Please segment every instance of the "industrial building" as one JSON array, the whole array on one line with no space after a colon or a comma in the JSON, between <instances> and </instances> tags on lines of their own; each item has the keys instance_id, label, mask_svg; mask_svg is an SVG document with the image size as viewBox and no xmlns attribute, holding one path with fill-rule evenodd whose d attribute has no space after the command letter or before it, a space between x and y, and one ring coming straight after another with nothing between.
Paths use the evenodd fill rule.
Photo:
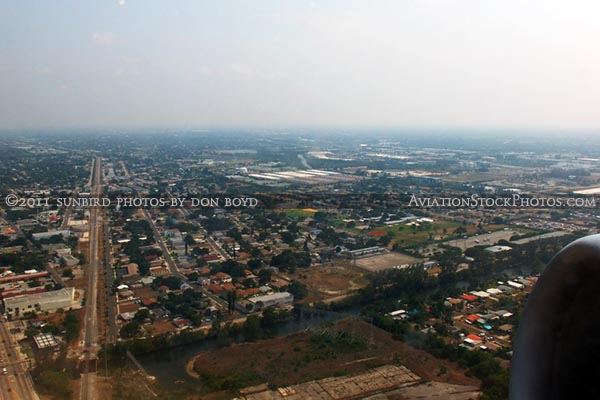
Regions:
<instances>
[{"instance_id":1,"label":"industrial building","mask_svg":"<svg viewBox=\"0 0 600 400\"><path fill-rule=\"evenodd\" d=\"M360 248L362 249L352 250L348 252L355 258L364 257L373 255L382 254L386 252L386 249L382 247L374 246L375 247Z\"/></svg>"},{"instance_id":2,"label":"industrial building","mask_svg":"<svg viewBox=\"0 0 600 400\"><path fill-rule=\"evenodd\" d=\"M3 299L6 314L17 315L30 311L34 311L38 312L42 311L54 311L60 308L67 309L71 308L74 303L74 299L75 289L71 287L58 290L32 294L21 295L9 298Z\"/></svg>"},{"instance_id":3,"label":"industrial building","mask_svg":"<svg viewBox=\"0 0 600 400\"><path fill-rule=\"evenodd\" d=\"M59 235L60 235L66 238L70 236L71 232L70 230L51 230L51 231L35 233L32 234L33 241L34 240L49 239L54 236Z\"/></svg>"},{"instance_id":4,"label":"industrial building","mask_svg":"<svg viewBox=\"0 0 600 400\"><path fill-rule=\"evenodd\" d=\"M294 298L292 294L288 292L278 292L273 294L249 298L248 300L256 306L257 308L262 309L267 308L273 306L277 306L292 305Z\"/></svg>"},{"instance_id":5,"label":"industrial building","mask_svg":"<svg viewBox=\"0 0 600 400\"><path fill-rule=\"evenodd\" d=\"M79 264L80 260L76 257L70 254L64 254L60 255L60 257L61 262L66 266L74 266Z\"/></svg>"}]
</instances>

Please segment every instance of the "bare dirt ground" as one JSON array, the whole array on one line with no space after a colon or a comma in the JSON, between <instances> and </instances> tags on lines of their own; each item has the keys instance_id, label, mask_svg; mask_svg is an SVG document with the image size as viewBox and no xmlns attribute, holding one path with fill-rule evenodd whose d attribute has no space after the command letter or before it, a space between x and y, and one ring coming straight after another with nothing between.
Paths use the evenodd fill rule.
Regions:
<instances>
[{"instance_id":1,"label":"bare dirt ground","mask_svg":"<svg viewBox=\"0 0 600 400\"><path fill-rule=\"evenodd\" d=\"M370 272L376 272L405 265L414 264L422 261L421 259L397 252L389 252L389 253L361 258L356 260L356 265Z\"/></svg>"},{"instance_id":2,"label":"bare dirt ground","mask_svg":"<svg viewBox=\"0 0 600 400\"><path fill-rule=\"evenodd\" d=\"M307 297L302 301L307 303L324 301L330 298L337 298L345 295L352 291L357 290L363 287L368 283L365 272L353 265L350 260L339 260L308 269L303 269L297 272L293 278L298 280L306 284L309 292Z\"/></svg>"},{"instance_id":3,"label":"bare dirt ground","mask_svg":"<svg viewBox=\"0 0 600 400\"><path fill-rule=\"evenodd\" d=\"M171 322L163 320L155 320L150 327L147 327L147 331L151 332L154 335L159 335L165 333L174 332L177 330L176 329Z\"/></svg>"},{"instance_id":4,"label":"bare dirt ground","mask_svg":"<svg viewBox=\"0 0 600 400\"><path fill-rule=\"evenodd\" d=\"M202 353L192 360L194 372L200 377L200 383L206 392L210 392L212 388L228 385L249 386L264 383L280 387L322 378L362 372L380 365L393 364L402 364L423 379L463 385L479 386L478 380L466 376L463 370L449 361L437 359L425 352L411 347L393 339L392 335L361 320L349 319L335 324L325 329L306 332L285 337L235 345ZM322 338L340 335L350 340L356 339L365 341L364 346L350 347L343 345L339 348L339 343L324 346ZM212 399L227 398L223 392L213 393Z\"/></svg>"},{"instance_id":5,"label":"bare dirt ground","mask_svg":"<svg viewBox=\"0 0 600 400\"><path fill-rule=\"evenodd\" d=\"M128 368L124 368L109 377L98 375L97 380L97 398L104 400L146 400L163 398L154 384L143 376L140 372Z\"/></svg>"},{"instance_id":6,"label":"bare dirt ground","mask_svg":"<svg viewBox=\"0 0 600 400\"><path fill-rule=\"evenodd\" d=\"M456 400L474 400L479 398L480 392L478 386L461 385L457 385L439 382L429 382L421 384L398 389L381 395L369 397L365 400L400 400L419 399L424 400L433 399Z\"/></svg>"},{"instance_id":7,"label":"bare dirt ground","mask_svg":"<svg viewBox=\"0 0 600 400\"><path fill-rule=\"evenodd\" d=\"M145 298L152 298L156 299L157 298L159 293L155 290L150 287L141 287L139 288L133 288L132 290L140 299Z\"/></svg>"},{"instance_id":8,"label":"bare dirt ground","mask_svg":"<svg viewBox=\"0 0 600 400\"><path fill-rule=\"evenodd\" d=\"M66 280L66 285L70 287L74 287L78 289L87 290L87 282L88 284L87 276L87 272L88 264L87 266L88 258L88 249L89 243L80 241L78 245L78 251L85 255L85 263L82 267L82 271L83 273L79 275L74 279Z\"/></svg>"},{"instance_id":9,"label":"bare dirt ground","mask_svg":"<svg viewBox=\"0 0 600 400\"><path fill-rule=\"evenodd\" d=\"M105 400L110 400L114 398L112 395L113 389L113 377L107 377L97 374L96 379L96 394L97 398Z\"/></svg>"}]
</instances>

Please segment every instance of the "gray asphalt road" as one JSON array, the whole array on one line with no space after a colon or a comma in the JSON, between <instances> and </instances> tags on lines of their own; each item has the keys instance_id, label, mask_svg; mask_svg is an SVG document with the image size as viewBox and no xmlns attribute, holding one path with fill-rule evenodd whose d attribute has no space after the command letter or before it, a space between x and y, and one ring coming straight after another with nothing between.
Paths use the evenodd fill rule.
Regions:
<instances>
[{"instance_id":1,"label":"gray asphalt road","mask_svg":"<svg viewBox=\"0 0 600 400\"><path fill-rule=\"evenodd\" d=\"M97 338L98 334L97 304L98 290L98 271L100 267L100 260L99 243L103 238L103 226L101 212L100 208L92 208L90 211L89 224L89 253L88 276L88 287L86 295L86 305L84 325L85 327L83 357L84 369L82 374L80 396L81 400L93 400L95 397L95 382L96 378L95 367L95 361L98 348ZM101 196L102 192L102 162L100 157L97 157L94 162L94 166L93 183L91 193L92 196Z\"/></svg>"},{"instance_id":2,"label":"gray asphalt road","mask_svg":"<svg viewBox=\"0 0 600 400\"><path fill-rule=\"evenodd\" d=\"M19 354L17 346L12 337L5 322L3 320L0 324L0 337L2 341L0 348L0 371L4 368L6 368L6 374L0 372L0 395L2 399L29 400L40 400L35 391L31 377L27 369L27 365L23 362Z\"/></svg>"}]
</instances>

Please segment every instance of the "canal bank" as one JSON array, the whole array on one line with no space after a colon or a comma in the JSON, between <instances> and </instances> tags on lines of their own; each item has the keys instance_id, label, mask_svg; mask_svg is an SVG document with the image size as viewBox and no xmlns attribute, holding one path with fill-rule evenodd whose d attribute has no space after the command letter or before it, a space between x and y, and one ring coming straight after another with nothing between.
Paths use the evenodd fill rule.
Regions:
<instances>
[{"instance_id":1,"label":"canal bank","mask_svg":"<svg viewBox=\"0 0 600 400\"><path fill-rule=\"evenodd\" d=\"M155 378L159 386L167 390L182 389L193 389L200 382L187 371L193 371L193 367L190 366L193 359L200 353L220 347L217 338L206 338L193 343L135 356L146 372ZM336 312L321 310L310 310L304 309L297 313L297 318L282 323L277 329L276 337L282 337L312 329L353 316L359 315L357 309L344 310L344 312ZM241 340L241 337L233 339Z\"/></svg>"}]
</instances>

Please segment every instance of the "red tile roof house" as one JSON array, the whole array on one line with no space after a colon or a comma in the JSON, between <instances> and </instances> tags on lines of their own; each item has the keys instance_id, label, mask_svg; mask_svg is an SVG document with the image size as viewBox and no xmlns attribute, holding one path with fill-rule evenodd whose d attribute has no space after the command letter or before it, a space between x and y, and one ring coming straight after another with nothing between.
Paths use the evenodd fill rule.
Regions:
<instances>
[{"instance_id":1,"label":"red tile roof house","mask_svg":"<svg viewBox=\"0 0 600 400\"><path fill-rule=\"evenodd\" d=\"M226 283L221 285L222 289L228 292L236 290L236 287L232 284L230 283Z\"/></svg>"},{"instance_id":2,"label":"red tile roof house","mask_svg":"<svg viewBox=\"0 0 600 400\"><path fill-rule=\"evenodd\" d=\"M201 275L206 275L210 274L210 268L206 266L203 267L195 270Z\"/></svg>"},{"instance_id":3,"label":"red tile roof house","mask_svg":"<svg viewBox=\"0 0 600 400\"><path fill-rule=\"evenodd\" d=\"M473 295L467 294L463 294L459 297L469 302L472 302L477 300L477 297Z\"/></svg>"},{"instance_id":4,"label":"red tile roof house","mask_svg":"<svg viewBox=\"0 0 600 400\"><path fill-rule=\"evenodd\" d=\"M170 291L169 287L165 285L161 285L158 289L159 292L166 293L170 292Z\"/></svg>"},{"instance_id":5,"label":"red tile roof house","mask_svg":"<svg viewBox=\"0 0 600 400\"><path fill-rule=\"evenodd\" d=\"M230 237L225 237L221 239L221 241L227 244L232 245L230 244L235 243L235 239Z\"/></svg>"},{"instance_id":6,"label":"red tile roof house","mask_svg":"<svg viewBox=\"0 0 600 400\"><path fill-rule=\"evenodd\" d=\"M158 259L151 261L149 264L150 267L157 267L162 265L163 264L163 260L161 259Z\"/></svg>"},{"instance_id":7,"label":"red tile roof house","mask_svg":"<svg viewBox=\"0 0 600 400\"><path fill-rule=\"evenodd\" d=\"M186 319L176 319L178 320L174 320L173 323L176 327L180 329L183 328L190 326L191 322L190 320Z\"/></svg>"},{"instance_id":8,"label":"red tile roof house","mask_svg":"<svg viewBox=\"0 0 600 400\"><path fill-rule=\"evenodd\" d=\"M211 276L211 280L215 283L227 283L232 281L232 279L230 275L222 272L217 272L215 275Z\"/></svg>"},{"instance_id":9,"label":"red tile roof house","mask_svg":"<svg viewBox=\"0 0 600 400\"><path fill-rule=\"evenodd\" d=\"M474 314L472 314L468 316L467 315L466 320L467 320L471 322L476 322L480 317Z\"/></svg>"},{"instance_id":10,"label":"red tile roof house","mask_svg":"<svg viewBox=\"0 0 600 400\"><path fill-rule=\"evenodd\" d=\"M464 342L473 346L476 346L481 344L482 342L482 338L478 336L473 334L470 334L465 337Z\"/></svg>"},{"instance_id":11,"label":"red tile roof house","mask_svg":"<svg viewBox=\"0 0 600 400\"><path fill-rule=\"evenodd\" d=\"M157 276L161 276L169 274L169 270L167 268L161 267L152 267L149 269L150 275L155 277Z\"/></svg>"},{"instance_id":12,"label":"red tile roof house","mask_svg":"<svg viewBox=\"0 0 600 400\"><path fill-rule=\"evenodd\" d=\"M238 289L236 290L236 294L237 298L239 298L243 299L259 293L261 291L257 288L249 288L247 289Z\"/></svg>"},{"instance_id":13,"label":"red tile roof house","mask_svg":"<svg viewBox=\"0 0 600 400\"><path fill-rule=\"evenodd\" d=\"M201 257L207 262L212 262L219 261L221 258L222 257L218 254L208 254Z\"/></svg>"},{"instance_id":14,"label":"red tile roof house","mask_svg":"<svg viewBox=\"0 0 600 400\"><path fill-rule=\"evenodd\" d=\"M224 293L224 289L219 286L219 285L214 284L209 286L208 285L208 290L212 292L214 294L218 296L223 293Z\"/></svg>"},{"instance_id":15,"label":"red tile roof house","mask_svg":"<svg viewBox=\"0 0 600 400\"><path fill-rule=\"evenodd\" d=\"M151 298L142 298L141 301L142 305L146 306L147 307L151 306L153 304L157 303L157 299L155 298L149 297Z\"/></svg>"}]
</instances>

